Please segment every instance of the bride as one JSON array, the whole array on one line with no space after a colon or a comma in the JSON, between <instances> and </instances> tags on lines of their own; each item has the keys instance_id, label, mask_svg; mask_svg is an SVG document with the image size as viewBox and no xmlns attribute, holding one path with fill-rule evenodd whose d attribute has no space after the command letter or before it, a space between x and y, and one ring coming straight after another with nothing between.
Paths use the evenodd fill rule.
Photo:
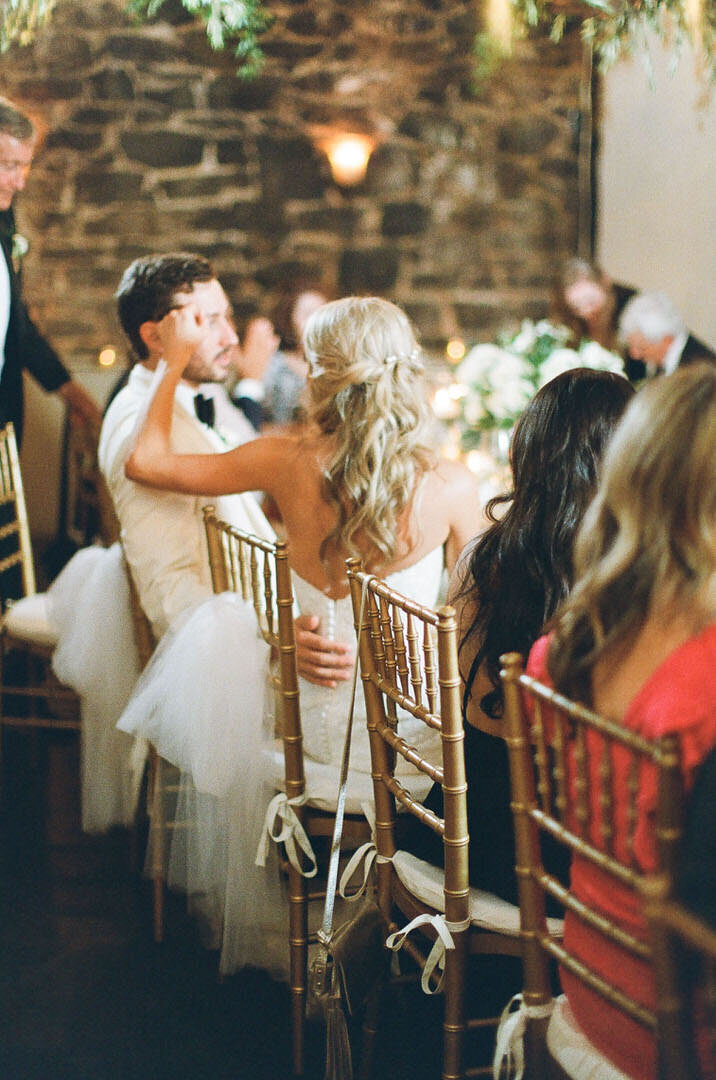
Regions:
<instances>
[{"instance_id":1,"label":"bride","mask_svg":"<svg viewBox=\"0 0 716 1080\"><path fill-rule=\"evenodd\" d=\"M309 320L304 337L309 389L308 424L301 432L263 437L220 455L176 455L170 451L172 404L177 383L203 332L202 314L189 302L169 312L159 325L166 365L134 449L125 465L127 477L160 488L209 496L260 489L275 501L288 539L295 594L301 612L319 616L321 634L346 642L354 638L353 619L345 566L347 556L361 556L365 567L420 603L433 606L437 602L444 568L451 572L460 552L481 526L481 511L475 479L463 465L437 458L430 446L431 424L419 351L409 321L400 308L381 298L347 298L323 305ZM318 687L301 679L301 709L306 757L334 769L337 784L348 710L349 684ZM370 772L367 732L357 700L350 771ZM192 722L191 709L168 709L167 721L180 727ZM244 769L236 758L242 784L251 770L242 741ZM223 682L226 672L218 680L203 678L203 685ZM212 654L204 643L202 654Z\"/></svg>"}]
</instances>

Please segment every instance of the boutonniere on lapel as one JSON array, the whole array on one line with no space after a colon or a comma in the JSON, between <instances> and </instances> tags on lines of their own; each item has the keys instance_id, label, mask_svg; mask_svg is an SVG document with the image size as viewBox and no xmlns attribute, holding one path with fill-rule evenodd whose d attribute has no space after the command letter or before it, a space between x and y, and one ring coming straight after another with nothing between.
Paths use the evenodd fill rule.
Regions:
<instances>
[{"instance_id":1,"label":"boutonniere on lapel","mask_svg":"<svg viewBox=\"0 0 716 1080\"><path fill-rule=\"evenodd\" d=\"M29 250L29 242L25 236L17 232L12 235L11 257L15 273L19 274L22 263L22 260Z\"/></svg>"}]
</instances>

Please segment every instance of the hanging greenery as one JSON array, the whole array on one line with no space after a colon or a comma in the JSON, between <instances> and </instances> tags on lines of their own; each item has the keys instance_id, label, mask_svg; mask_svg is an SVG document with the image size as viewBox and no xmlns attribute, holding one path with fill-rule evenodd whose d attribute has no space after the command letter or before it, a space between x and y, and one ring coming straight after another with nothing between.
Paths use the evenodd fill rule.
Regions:
<instances>
[{"instance_id":1,"label":"hanging greenery","mask_svg":"<svg viewBox=\"0 0 716 1080\"><path fill-rule=\"evenodd\" d=\"M0 16L0 51L4 53L13 41L23 45L31 42L39 29L46 21L55 5L56 0L0 0L1 5Z\"/></svg>"},{"instance_id":2,"label":"hanging greenery","mask_svg":"<svg viewBox=\"0 0 716 1080\"><path fill-rule=\"evenodd\" d=\"M255 74L261 66L263 58L258 39L271 21L262 0L181 0L183 7L189 12L199 17L205 26L208 39L212 47L217 50L232 48L240 63L240 73L249 76ZM58 0L0 0L0 51L5 52L12 43L31 44L39 30L47 20ZM127 0L126 9L138 18L148 18L156 15L166 0Z\"/></svg>"},{"instance_id":3,"label":"hanging greenery","mask_svg":"<svg viewBox=\"0 0 716 1080\"><path fill-rule=\"evenodd\" d=\"M579 20L583 37L592 43L600 65L605 70L623 53L646 52L645 31L650 30L677 48L688 38L704 58L704 66L712 79L716 78L716 4L711 0L478 0L486 11L487 31L478 35L475 44L475 66L478 79L488 74L510 49L510 36L520 36L531 28L545 27L554 41L560 40L569 20ZM240 63L239 72L249 76L255 74L263 60L259 37L271 21L264 0L180 0L185 9L200 18L205 25L208 39L214 49L232 48ZM47 20L58 0L0 0L0 51L4 51L14 42L28 44ZM153 17L167 0L126 0L127 9L139 18ZM498 29L491 25L496 16Z\"/></svg>"},{"instance_id":4,"label":"hanging greenery","mask_svg":"<svg viewBox=\"0 0 716 1080\"><path fill-rule=\"evenodd\" d=\"M677 54L686 40L690 41L711 79L716 79L716 6L712 0L488 0L487 18L488 29L476 37L475 48L476 73L478 78L494 70L496 63L510 51L512 38L522 36L531 29L544 28L555 43L560 41L569 22L580 22L582 37L591 43L601 70L606 70L621 56L639 53L648 65L647 35L652 32ZM490 10L496 6L510 12L511 30L505 35L504 20L496 33L490 25Z\"/></svg>"},{"instance_id":5,"label":"hanging greenery","mask_svg":"<svg viewBox=\"0 0 716 1080\"><path fill-rule=\"evenodd\" d=\"M271 20L265 10L262 0L180 0L188 12L198 15L205 25L208 39L213 49L233 48L234 54L240 61L240 73L245 76L255 75L262 65L263 57L259 44L259 36L267 27ZM134 15L151 17L158 13L166 0L128 0L128 8Z\"/></svg>"}]
</instances>

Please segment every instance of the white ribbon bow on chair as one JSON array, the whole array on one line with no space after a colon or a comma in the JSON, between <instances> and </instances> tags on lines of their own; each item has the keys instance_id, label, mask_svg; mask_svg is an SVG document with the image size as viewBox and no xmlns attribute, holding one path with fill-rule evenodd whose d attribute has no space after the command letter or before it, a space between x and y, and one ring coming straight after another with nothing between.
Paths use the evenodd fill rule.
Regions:
<instances>
[{"instance_id":1,"label":"white ribbon bow on chair","mask_svg":"<svg viewBox=\"0 0 716 1080\"><path fill-rule=\"evenodd\" d=\"M345 867L339 883L339 895L346 901L355 901L363 895L366 889L372 865L378 856L375 843L371 840L360 846L352 855ZM362 862L363 864L363 875L359 887L355 892L347 894L346 890L351 879Z\"/></svg>"},{"instance_id":2,"label":"white ribbon bow on chair","mask_svg":"<svg viewBox=\"0 0 716 1080\"><path fill-rule=\"evenodd\" d=\"M269 803L266 813L264 825L258 847L255 862L257 866L265 866L269 848L269 840L284 844L289 862L296 871L306 878L314 877L317 872L317 860L308 836L293 807L302 805L306 802L305 794L289 799L285 792L279 792ZM297 848L301 850L311 864L310 869L304 869L301 865ZM275 831L277 822L280 823L279 832Z\"/></svg>"},{"instance_id":3,"label":"white ribbon bow on chair","mask_svg":"<svg viewBox=\"0 0 716 1080\"><path fill-rule=\"evenodd\" d=\"M417 916L402 929L391 934L386 941L387 947L396 952L401 948L408 935L419 926L430 925L435 929L437 936L424 964L421 982L423 992L430 995L439 992L442 987L446 955L446 950L455 948L451 931L457 932L467 929L470 924L469 919L462 923L449 923L444 914L431 914L425 913ZM430 979L436 968L440 974L435 990L430 988Z\"/></svg>"},{"instance_id":4,"label":"white ribbon bow on chair","mask_svg":"<svg viewBox=\"0 0 716 1080\"><path fill-rule=\"evenodd\" d=\"M540 1019L550 1017L554 1005L551 1001L544 1005L529 1006L524 1003L522 994L515 994L502 1011L497 1031L495 1053L493 1061L493 1080L500 1080L503 1068L506 1067L506 1075L514 1080L521 1080L524 1072L524 1037L527 1018ZM514 1004L519 1005L517 1010L511 1011Z\"/></svg>"}]
</instances>

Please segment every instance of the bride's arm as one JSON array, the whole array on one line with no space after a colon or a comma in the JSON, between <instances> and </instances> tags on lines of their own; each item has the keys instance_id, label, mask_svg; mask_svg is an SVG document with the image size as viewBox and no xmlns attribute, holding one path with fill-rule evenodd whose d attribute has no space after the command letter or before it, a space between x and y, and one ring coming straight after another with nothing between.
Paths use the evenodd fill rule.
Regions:
<instances>
[{"instance_id":1,"label":"bride's arm","mask_svg":"<svg viewBox=\"0 0 716 1080\"><path fill-rule=\"evenodd\" d=\"M201 337L200 317L193 304L188 304L169 312L160 324L167 368L160 380L134 447L125 464L125 472L128 478L154 487L188 494L221 495L240 491L263 490L272 495L271 477L276 475L275 455L277 439L257 439L226 453L208 454L176 454L171 451L170 438L175 392L184 370Z\"/></svg>"}]
</instances>

